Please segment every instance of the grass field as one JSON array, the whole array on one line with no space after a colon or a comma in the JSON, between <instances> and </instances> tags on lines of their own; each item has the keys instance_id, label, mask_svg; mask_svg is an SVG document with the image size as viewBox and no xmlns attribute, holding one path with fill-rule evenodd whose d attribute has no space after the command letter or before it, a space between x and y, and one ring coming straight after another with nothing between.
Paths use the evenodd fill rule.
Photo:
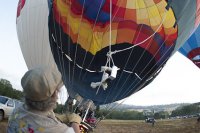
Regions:
<instances>
[{"instance_id":1,"label":"grass field","mask_svg":"<svg viewBox=\"0 0 200 133\"><path fill-rule=\"evenodd\" d=\"M196 118L193 118L189 119L185 119L167 120L157 120L154 126L148 123L146 123L143 121L139 121L133 120L129 121L117 120L104 120L99 123L96 129L94 129L94 133L200 133L200 123L197 123L197 119ZM5 121L0 122L0 133L6 133L7 121L8 120L3 120Z\"/></svg>"},{"instance_id":2,"label":"grass field","mask_svg":"<svg viewBox=\"0 0 200 133\"><path fill-rule=\"evenodd\" d=\"M197 123L196 117L191 119L185 119L167 120L157 120L154 126L153 127L150 123L146 123L143 121L128 121L110 120L105 120L99 123L99 124L95 130L94 132L97 133L200 133L200 123Z\"/></svg>"}]
</instances>

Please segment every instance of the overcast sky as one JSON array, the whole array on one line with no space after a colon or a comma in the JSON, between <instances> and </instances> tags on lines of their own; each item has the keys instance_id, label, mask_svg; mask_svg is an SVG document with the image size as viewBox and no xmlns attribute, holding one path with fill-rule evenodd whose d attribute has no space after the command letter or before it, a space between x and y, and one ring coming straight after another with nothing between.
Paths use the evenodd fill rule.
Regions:
<instances>
[{"instance_id":1,"label":"overcast sky","mask_svg":"<svg viewBox=\"0 0 200 133\"><path fill-rule=\"evenodd\" d=\"M177 52L168 62L162 71L152 83L127 99L124 103L136 105L156 105L160 104L181 103L189 103L200 102L200 70L191 62L183 56ZM0 3L0 78L3 78L9 80L14 88L21 89L20 80L23 75L27 70L27 68L21 52L17 37L16 28L16 14L17 4L18 0L1 0Z\"/></svg>"}]
</instances>

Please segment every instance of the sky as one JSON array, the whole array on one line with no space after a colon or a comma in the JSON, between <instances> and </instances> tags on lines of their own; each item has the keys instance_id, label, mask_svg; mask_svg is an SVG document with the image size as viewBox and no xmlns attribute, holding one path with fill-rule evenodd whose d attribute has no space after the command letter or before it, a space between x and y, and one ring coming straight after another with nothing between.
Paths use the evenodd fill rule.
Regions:
<instances>
[{"instance_id":1,"label":"sky","mask_svg":"<svg viewBox=\"0 0 200 133\"><path fill-rule=\"evenodd\" d=\"M191 103L200 102L200 95L199 97L200 91L200 70L192 62L187 59L182 55L180 53L176 52L169 60L161 72L151 84L144 88L140 91L134 94L124 101L125 104L138 105L155 105L177 103ZM17 89L22 90L20 83L21 78L26 71L28 70L25 63L20 47L17 36L16 27L16 12L18 0L1 0L0 3L0 79L6 79L10 81L13 87L13 88ZM66 97L63 94L62 97Z\"/></svg>"}]
</instances>

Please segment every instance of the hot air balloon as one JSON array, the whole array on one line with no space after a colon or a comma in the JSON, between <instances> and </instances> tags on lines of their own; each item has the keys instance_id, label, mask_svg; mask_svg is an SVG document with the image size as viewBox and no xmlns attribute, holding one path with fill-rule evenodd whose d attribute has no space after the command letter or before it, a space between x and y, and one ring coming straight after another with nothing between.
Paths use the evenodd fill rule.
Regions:
<instances>
[{"instance_id":1,"label":"hot air balloon","mask_svg":"<svg viewBox=\"0 0 200 133\"><path fill-rule=\"evenodd\" d=\"M97 104L104 104L113 102L127 97L148 85L155 78L169 58L175 53L188 38L191 33L199 23L199 12L200 0L178 0L174 1L170 0L97 0L49 0L49 37L51 49L56 63L63 76L64 83L71 94L78 94L86 99L90 99Z\"/></svg>"},{"instance_id":2,"label":"hot air balloon","mask_svg":"<svg viewBox=\"0 0 200 133\"><path fill-rule=\"evenodd\" d=\"M16 25L17 29L17 33L20 46L24 58L28 69L32 69L36 67L45 66L49 66L55 69L57 69L57 67L53 58L49 43L48 30L48 16L49 12L48 8L48 4L46 0L19 0L17 12Z\"/></svg>"},{"instance_id":3,"label":"hot air balloon","mask_svg":"<svg viewBox=\"0 0 200 133\"><path fill-rule=\"evenodd\" d=\"M27 66L29 70L37 67L46 66L50 67L54 71L58 71L57 66L52 55L51 49L49 44L48 29L48 16L49 12L48 8L48 4L46 0L19 0L18 4L17 13L16 23L17 31L18 38L21 50ZM64 90L59 93L59 98L62 104L64 102L68 95L69 94L65 91L63 86L61 90Z\"/></svg>"},{"instance_id":4,"label":"hot air balloon","mask_svg":"<svg viewBox=\"0 0 200 133\"><path fill-rule=\"evenodd\" d=\"M188 40L187 40L179 50L180 54L181 53L193 62L196 66L200 68L200 26L198 26L198 27Z\"/></svg>"},{"instance_id":5,"label":"hot air balloon","mask_svg":"<svg viewBox=\"0 0 200 133\"><path fill-rule=\"evenodd\" d=\"M19 0L17 15L17 30L19 41L24 58L29 69L45 65L52 66L55 70L59 69L63 77L64 83L70 96L74 98L78 95L86 99L90 99L97 105L110 103L127 97L143 88L153 81L168 60L182 45L188 38L193 30L199 25L199 16L200 0L178 0L174 1L170 0L95 0L50 0L46 1L36 0Z\"/></svg>"}]
</instances>

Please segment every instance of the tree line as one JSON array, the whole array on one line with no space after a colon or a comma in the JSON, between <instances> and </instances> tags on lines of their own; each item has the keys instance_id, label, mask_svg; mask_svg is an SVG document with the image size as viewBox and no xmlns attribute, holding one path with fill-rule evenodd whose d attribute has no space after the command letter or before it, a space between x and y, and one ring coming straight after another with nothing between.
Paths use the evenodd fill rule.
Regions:
<instances>
[{"instance_id":1,"label":"tree line","mask_svg":"<svg viewBox=\"0 0 200 133\"><path fill-rule=\"evenodd\" d=\"M116 110L110 111L103 108L102 109L98 107L95 113L96 117L107 117L105 118L110 119L129 120L143 120L147 117L153 117L156 119L163 119L171 117L180 116L192 115L196 114L200 114L200 103L198 104L192 104L180 107L174 110L170 113L166 111L154 112L149 116L144 113L145 112L140 112L132 110ZM0 95L6 96L15 99L22 100L23 96L23 94L21 91L14 89L9 81L5 79L0 79ZM55 110L56 113L62 113L66 111L66 105L64 105L58 104L57 108Z\"/></svg>"},{"instance_id":2,"label":"tree line","mask_svg":"<svg viewBox=\"0 0 200 133\"><path fill-rule=\"evenodd\" d=\"M13 88L10 82L11 81L9 81L5 79L0 79L0 95L6 96L14 99L21 100L22 96L23 98L23 93L20 91Z\"/></svg>"},{"instance_id":3,"label":"tree line","mask_svg":"<svg viewBox=\"0 0 200 133\"><path fill-rule=\"evenodd\" d=\"M176 109L171 112L166 111L154 112L148 114L148 115L144 112L140 112L132 110L112 110L112 111L104 109L101 109L101 107L95 111L95 115L97 118L102 117L108 119L125 120L143 120L147 118L148 117L154 117L156 119L167 119L171 117L182 116L188 116L198 114L200 114L200 105L198 104L192 104L190 105L186 105ZM65 112L65 108L64 105L58 105L55 111L55 112L60 113L61 113Z\"/></svg>"},{"instance_id":4,"label":"tree line","mask_svg":"<svg viewBox=\"0 0 200 133\"><path fill-rule=\"evenodd\" d=\"M190 116L191 115L200 114L200 103L198 104L193 104L181 107L176 109L177 110L172 111L171 117L182 116Z\"/></svg>"}]
</instances>

